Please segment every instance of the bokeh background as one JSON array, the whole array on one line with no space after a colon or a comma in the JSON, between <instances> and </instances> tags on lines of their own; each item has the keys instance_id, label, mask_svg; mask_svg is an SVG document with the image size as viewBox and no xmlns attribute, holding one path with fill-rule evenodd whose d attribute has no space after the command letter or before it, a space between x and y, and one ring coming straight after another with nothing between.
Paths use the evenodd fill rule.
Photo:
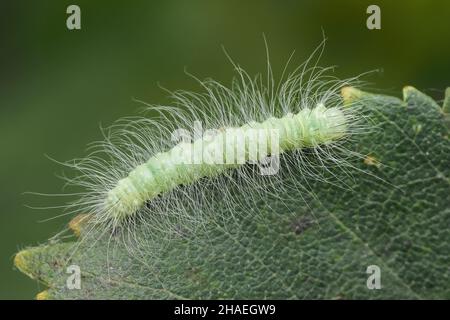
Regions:
<instances>
[{"instance_id":1,"label":"bokeh background","mask_svg":"<svg viewBox=\"0 0 450 320\"><path fill-rule=\"evenodd\" d=\"M450 85L450 4L449 0L437 1L294 0L286 1L199 0L121 1L60 0L48 1L2 0L0 6L0 182L0 298L31 299L44 288L17 271L12 264L15 252L24 247L41 243L63 228L70 218L66 216L48 221L42 221L63 213L59 210L32 210L24 205L52 206L61 204L60 199L38 197L21 194L27 191L60 193L64 182L55 176L64 172L61 166L49 160L45 155L63 161L85 155L86 144L101 137L100 124L107 126L119 117L135 115L141 106L133 98L155 103L168 103L167 95L158 85L171 89L197 89L197 84L184 74L184 68L201 78L211 76L228 84L234 73L221 48L222 44L233 58L252 73L263 72L265 60L263 32L268 40L272 63L276 72L281 69L292 51L296 51L294 61L298 63L306 59L322 40L322 28L328 39L320 65L337 65L336 76L346 77L377 69L381 70L364 78L379 92L400 96L402 87L407 84L414 85L437 99L442 99L445 87ZM366 29L366 9L371 3L381 6L382 30ZM81 30L69 31L66 27L66 8L71 3L81 7Z\"/></svg>"}]
</instances>

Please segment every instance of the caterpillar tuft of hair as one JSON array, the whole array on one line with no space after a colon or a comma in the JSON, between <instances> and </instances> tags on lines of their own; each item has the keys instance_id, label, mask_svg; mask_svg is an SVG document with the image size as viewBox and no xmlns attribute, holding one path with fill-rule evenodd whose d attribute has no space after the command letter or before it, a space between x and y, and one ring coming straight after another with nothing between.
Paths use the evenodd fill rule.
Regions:
<instances>
[{"instance_id":1,"label":"caterpillar tuft of hair","mask_svg":"<svg viewBox=\"0 0 450 320\"><path fill-rule=\"evenodd\" d=\"M266 76L250 76L232 61L237 74L229 86L210 79L197 80L203 89L203 93L179 91L171 92L172 105L147 105L150 116L121 119L104 132L105 140L92 145L93 150L86 158L66 164L78 174L75 178L68 179L69 183L85 189L81 197L67 206L70 212L89 213L91 230L110 230L112 234L125 230L124 237L130 237L129 231L135 228L144 228L151 234L181 233L180 228L184 230L198 227L217 213L233 216L237 207L251 209L255 203L266 200L267 195L279 197L301 197L314 191L308 189L308 178L326 179L324 173L331 172L331 167L346 168L352 164L346 159L360 155L345 148L344 143L357 134L367 132L367 120L359 104L343 104L341 92L342 87L360 85L359 77L341 80L329 75L332 68L317 68L317 61L312 61L314 54L307 61L288 74L285 68L280 80L275 81L269 63ZM221 205L222 210L215 210L217 204Z\"/></svg>"}]
</instances>

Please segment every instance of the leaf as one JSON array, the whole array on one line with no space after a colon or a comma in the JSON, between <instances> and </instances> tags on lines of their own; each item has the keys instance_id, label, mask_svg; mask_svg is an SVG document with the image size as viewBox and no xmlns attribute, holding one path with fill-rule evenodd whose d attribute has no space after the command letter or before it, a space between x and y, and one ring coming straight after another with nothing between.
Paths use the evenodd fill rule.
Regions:
<instances>
[{"instance_id":1,"label":"leaf","mask_svg":"<svg viewBox=\"0 0 450 320\"><path fill-rule=\"evenodd\" d=\"M15 258L16 268L50 288L37 296L42 299L198 299L232 298L249 299L272 298L281 299L318 298L332 299L399 298L403 299L432 298L450 299L450 160L450 143L448 136L449 89L442 109L432 99L411 87L405 87L403 100L382 95L375 95L348 88L342 89L345 103L357 101L363 103L378 131L359 136L349 148L367 156L364 160L355 161L353 171L339 177L347 187L343 188L321 181L309 181L315 197L308 197L306 206L302 195L293 194L293 203L282 203L274 196L269 205L262 203L256 209L261 213L257 219L249 212L235 212L233 219L209 225L199 239L184 238L164 244L157 252L145 252L139 261L131 257L123 247L110 245L103 238L94 244L90 241L77 242L78 250L74 250L74 243L51 243L19 252ZM66 273L66 267L71 264L79 265L81 270L81 290L69 289L66 282L70 274ZM367 286L367 268L371 265L379 266L381 273L381 289L370 290ZM83 237L81 219L72 221L71 227ZM158 242L164 243L164 239L148 239L149 243Z\"/></svg>"}]
</instances>

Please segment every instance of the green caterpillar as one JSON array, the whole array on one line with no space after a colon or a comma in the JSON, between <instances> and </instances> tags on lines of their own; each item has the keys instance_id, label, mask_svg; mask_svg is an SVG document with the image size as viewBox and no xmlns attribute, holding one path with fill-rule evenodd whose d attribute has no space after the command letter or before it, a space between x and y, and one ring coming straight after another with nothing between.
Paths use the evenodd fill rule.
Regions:
<instances>
[{"instance_id":1,"label":"green caterpillar","mask_svg":"<svg viewBox=\"0 0 450 320\"><path fill-rule=\"evenodd\" d=\"M166 152L159 153L153 156L145 163L132 170L127 177L119 180L116 186L108 192L105 202L105 209L114 219L121 220L134 214L148 201L181 185L191 184L204 177L210 177L218 175L225 170L239 166L243 162L257 162L269 155L276 156L282 152L305 148L313 148L323 144L328 144L342 138L347 132L347 117L339 107L326 108L323 104L319 105L312 109L306 108L295 114L290 113L283 117L279 118L272 117L262 122L251 122L240 127L224 129L208 141L204 138L198 139L192 143L181 143ZM228 158L225 163L192 163L192 158L202 158L215 152L217 150L222 153L220 158ZM243 161L238 162L238 152L232 152L232 155L227 157L226 150L239 150L243 150ZM274 130L277 134L278 141L270 141ZM269 147L265 148L257 148L255 152L250 152L251 148L260 145ZM250 135L251 130L259 130L259 135ZM262 136L264 141L255 141ZM204 155L198 155L199 151Z\"/></svg>"},{"instance_id":2,"label":"green caterpillar","mask_svg":"<svg viewBox=\"0 0 450 320\"><path fill-rule=\"evenodd\" d=\"M343 105L341 89L346 86L359 86L358 77L341 80L326 74L331 68L310 67L312 57L302 65L276 82L268 65L267 76L251 77L233 62L237 75L228 86L210 79L199 81L203 93L179 91L171 92L171 105L148 105L152 116L123 119L104 132L105 140L92 145L93 151L86 157L66 164L78 174L68 180L68 184L83 188L79 198L65 206L73 213L88 213L90 232L104 232L113 231L126 239L133 238L137 227L156 237L178 235L181 225L183 230L193 232L215 218L227 218L240 210L251 210L254 203L282 195L302 197L311 193L306 178L325 179L331 175L322 174L333 166L344 168L351 164L347 159L358 154L345 148L344 142L367 129L363 108L357 105ZM174 142L174 133L183 128L194 132L194 138ZM198 122L208 129L206 134L196 134L196 126ZM234 196L241 193L241 202ZM264 167L269 159L270 168Z\"/></svg>"}]
</instances>

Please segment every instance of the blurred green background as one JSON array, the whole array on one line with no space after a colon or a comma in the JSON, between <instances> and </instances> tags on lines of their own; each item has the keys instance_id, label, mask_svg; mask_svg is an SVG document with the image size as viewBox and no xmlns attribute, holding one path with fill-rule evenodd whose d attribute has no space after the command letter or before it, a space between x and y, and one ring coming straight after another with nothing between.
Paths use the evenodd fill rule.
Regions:
<instances>
[{"instance_id":1,"label":"blurred green background","mask_svg":"<svg viewBox=\"0 0 450 320\"><path fill-rule=\"evenodd\" d=\"M41 243L65 226L70 216L41 222L62 212L57 210L32 210L23 205L51 206L61 204L61 200L21 194L26 191L60 193L64 182L55 176L63 172L62 167L46 158L45 154L62 161L85 155L86 144L101 138L99 124L108 125L119 117L134 115L141 106L133 98L155 103L167 102L167 95L157 84L170 89L197 89L196 85L184 72L184 68L201 78L209 76L228 83L232 75L232 69L221 49L223 44L233 58L252 73L264 71L265 57L262 33L268 38L273 68L279 71L295 48L295 63L304 60L322 40L322 27L328 39L321 65L337 65L336 76L347 77L378 68L382 71L366 77L371 87L386 93L400 96L400 89L409 83L442 100L444 87L450 85L450 1L318 1L264 1L211 0L205 1L81 1L25 1L9 0L0 3L1 42L0 47L0 144L1 148L0 185L1 212L0 217L0 298L32 298L43 288L14 269L12 262L15 252L24 247ZM66 8L71 3L81 7L82 30L70 31L66 28ZM366 29L366 9L371 3L381 6L382 30Z\"/></svg>"}]
</instances>

